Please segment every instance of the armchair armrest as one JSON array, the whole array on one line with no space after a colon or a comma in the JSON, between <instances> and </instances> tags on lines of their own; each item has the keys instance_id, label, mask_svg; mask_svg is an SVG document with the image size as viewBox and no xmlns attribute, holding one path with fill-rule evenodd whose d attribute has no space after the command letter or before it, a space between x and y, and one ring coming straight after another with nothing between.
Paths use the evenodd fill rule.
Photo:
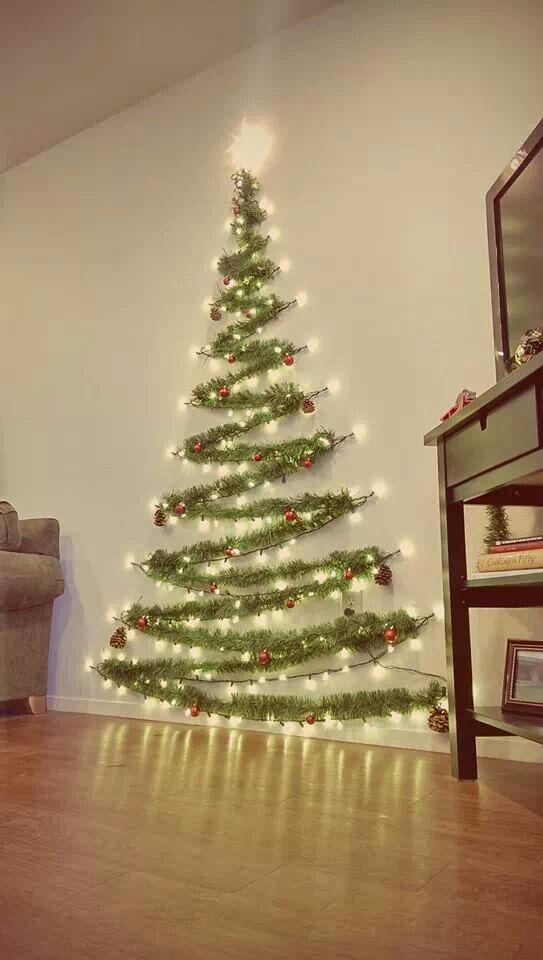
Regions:
<instances>
[{"instance_id":1,"label":"armchair armrest","mask_svg":"<svg viewBox=\"0 0 543 960\"><path fill-rule=\"evenodd\" d=\"M18 550L19 553L35 554L52 557L59 558L59 524L56 519L41 518L37 519L27 519L19 521L22 537L21 545Z\"/></svg>"}]
</instances>

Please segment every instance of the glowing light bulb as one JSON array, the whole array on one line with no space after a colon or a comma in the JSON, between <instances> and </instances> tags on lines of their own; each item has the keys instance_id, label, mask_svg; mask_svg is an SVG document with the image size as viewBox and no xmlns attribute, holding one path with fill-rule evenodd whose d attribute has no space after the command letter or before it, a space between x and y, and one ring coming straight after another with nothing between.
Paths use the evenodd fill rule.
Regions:
<instances>
[{"instance_id":1,"label":"glowing light bulb","mask_svg":"<svg viewBox=\"0 0 543 960\"><path fill-rule=\"evenodd\" d=\"M243 117L238 134L233 134L231 146L225 151L229 155L233 165L236 170L243 168L258 172L265 164L272 150L273 139L270 132L263 123L250 123Z\"/></svg>"},{"instance_id":2,"label":"glowing light bulb","mask_svg":"<svg viewBox=\"0 0 543 960\"><path fill-rule=\"evenodd\" d=\"M408 539L403 539L399 544L399 548L403 556L407 558L413 557L415 554L415 549L414 545L412 541Z\"/></svg>"},{"instance_id":3,"label":"glowing light bulb","mask_svg":"<svg viewBox=\"0 0 543 960\"><path fill-rule=\"evenodd\" d=\"M362 443L367 437L367 427L362 423L358 423L353 426L353 433L355 434L355 438L357 442Z\"/></svg>"},{"instance_id":4,"label":"glowing light bulb","mask_svg":"<svg viewBox=\"0 0 543 960\"><path fill-rule=\"evenodd\" d=\"M299 307L305 307L308 302L308 296L306 291L302 290L297 293L295 298Z\"/></svg>"},{"instance_id":5,"label":"glowing light bulb","mask_svg":"<svg viewBox=\"0 0 543 960\"><path fill-rule=\"evenodd\" d=\"M433 605L432 610L435 618L438 622L442 622L444 619L444 607L443 602L439 601Z\"/></svg>"}]
</instances>

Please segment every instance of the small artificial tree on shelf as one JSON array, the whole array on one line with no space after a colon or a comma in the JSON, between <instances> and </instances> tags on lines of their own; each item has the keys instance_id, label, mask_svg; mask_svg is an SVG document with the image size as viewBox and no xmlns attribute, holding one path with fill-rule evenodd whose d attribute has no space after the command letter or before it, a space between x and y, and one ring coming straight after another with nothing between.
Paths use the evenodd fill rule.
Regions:
<instances>
[{"instance_id":1,"label":"small artificial tree on shelf","mask_svg":"<svg viewBox=\"0 0 543 960\"><path fill-rule=\"evenodd\" d=\"M486 524L484 542L487 550L501 540L509 540L511 535L509 519L507 511L504 506L496 505L486 505Z\"/></svg>"},{"instance_id":2,"label":"small artificial tree on shelf","mask_svg":"<svg viewBox=\"0 0 543 960\"><path fill-rule=\"evenodd\" d=\"M291 610L316 598L339 597L360 582L373 580L385 588L393 576L388 562L396 554L376 546L333 552L314 560L285 559L289 546L362 508L374 494L355 496L347 489L337 491L267 494L272 483L319 468L350 437L322 427L300 437L274 442L261 431L289 417L310 416L327 388L308 392L292 382L275 383L259 390L255 380L262 374L293 367L304 348L284 337L261 338L265 328L295 305L269 290L278 269L267 253L270 238L259 230L267 214L258 200L259 184L249 171L234 173L231 229L236 248L219 259L220 291L210 305L211 321L226 324L198 354L222 362L222 374L195 387L189 405L228 415L225 420L188 438L174 456L201 465L218 465L219 479L166 494L155 509L154 524L201 522L204 529L219 528L217 539L201 539L176 551L157 550L136 566L146 577L186 592L188 598L169 606L134 604L123 612L109 644L121 651L133 630L169 644L175 656L138 660L117 654L104 660L95 668L105 680L184 709L193 718L204 712L230 718L308 724L407 714L416 708L427 709L435 719L443 692L442 677L386 664L386 669L406 670L426 678L426 687L415 692L403 687L326 693L326 684L331 675L382 663L389 649L417 635L429 617L417 618L400 609L384 615L345 608L345 614L327 622L276 630L262 626L266 615ZM290 696L283 692L289 680L304 678L312 690L320 677L322 695ZM256 626L240 630L237 622L248 617L256 618ZM335 658L330 666L310 666L323 658Z\"/></svg>"}]
</instances>

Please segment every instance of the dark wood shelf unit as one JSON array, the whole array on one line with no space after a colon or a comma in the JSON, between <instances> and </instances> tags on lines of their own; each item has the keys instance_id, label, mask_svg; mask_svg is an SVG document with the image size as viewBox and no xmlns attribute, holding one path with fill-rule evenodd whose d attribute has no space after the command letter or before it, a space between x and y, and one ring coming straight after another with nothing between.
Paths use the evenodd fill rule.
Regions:
<instances>
[{"instance_id":1,"label":"dark wood shelf unit","mask_svg":"<svg viewBox=\"0 0 543 960\"><path fill-rule=\"evenodd\" d=\"M466 568L465 507L490 503L517 506L543 506L543 353L500 381L479 398L426 435L424 444L437 446L448 681L451 722L451 762L453 774L460 779L477 779L476 739L480 736L515 735L543 743L543 725L533 718L504 713L497 707L475 709L473 699L470 608L500 608L543 607L543 570L509 576L468 577Z\"/></svg>"},{"instance_id":2,"label":"dark wood shelf unit","mask_svg":"<svg viewBox=\"0 0 543 960\"><path fill-rule=\"evenodd\" d=\"M543 745L543 719L526 715L522 716L505 712L499 707L476 707L471 712L474 720L488 728L492 728L489 733L479 734L495 736L497 731L501 731L502 734L519 736Z\"/></svg>"},{"instance_id":3,"label":"dark wood shelf unit","mask_svg":"<svg viewBox=\"0 0 543 960\"><path fill-rule=\"evenodd\" d=\"M521 573L511 576L504 575L500 576L479 577L465 580L462 589L462 598L470 608L482 607L503 608L543 606L543 570L539 572Z\"/></svg>"}]
</instances>

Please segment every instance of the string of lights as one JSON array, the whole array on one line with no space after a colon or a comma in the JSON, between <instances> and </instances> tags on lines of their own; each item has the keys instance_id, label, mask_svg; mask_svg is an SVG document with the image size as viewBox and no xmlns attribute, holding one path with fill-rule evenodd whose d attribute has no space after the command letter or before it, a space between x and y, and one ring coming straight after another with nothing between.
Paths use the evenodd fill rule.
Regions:
<instances>
[{"instance_id":1,"label":"string of lights","mask_svg":"<svg viewBox=\"0 0 543 960\"><path fill-rule=\"evenodd\" d=\"M280 270L266 254L272 231L265 236L256 230L268 216L258 199L257 179L244 169L234 175L231 229L237 248L217 260L222 276L215 297L205 306L213 323L229 322L197 353L216 375L197 385L183 405L226 413L226 421L192 436L170 452L186 464L201 465L205 473L215 466L220 474L216 480L169 493L154 504L154 523L159 527L191 519L204 524L234 523L234 531L216 540L201 540L176 551L157 550L136 567L169 591L179 587L199 596L169 607L135 604L123 611L109 645L121 651L135 629L157 641L192 647L190 660L181 657L143 660L107 656L95 667L107 685L114 681L120 694L127 689L198 716L201 712L226 718L311 724L407 714L416 709L436 710L443 693L443 677L417 669L383 662L389 650L415 636L431 617L413 618L404 609L384 615L356 612L349 606L334 622L288 630L262 629L265 616L281 617L300 602L337 596L373 577L380 586L389 586L392 575L387 562L399 552L387 553L378 548L332 554L310 563L282 559L268 565L269 550L286 551L306 536L363 507L378 493L376 484L368 495L356 496L348 491L298 497L245 499L245 495L304 470L311 470L319 459L355 436L356 430L339 436L323 427L312 435L275 442L242 440L254 428L273 429L279 419L295 414L314 415L316 398L338 388L332 379L324 389L307 392L294 383L277 383L280 369L291 370L302 352L312 350L311 341L298 347L289 338L251 339L293 305L302 306L305 294L287 302L265 289ZM260 694L253 689L263 684L297 681L312 690L316 681L367 667L407 672L430 681L423 690L375 689L331 694L320 697ZM308 664L331 654L354 662L314 669ZM259 627L238 632L237 622L252 614ZM196 644L218 652L219 659L202 660ZM228 686L228 700L212 694L218 683ZM271 385L259 389L259 377L267 372ZM201 624L210 620L220 621L215 629ZM234 563L256 556L256 563ZM243 655L226 659L226 652ZM235 505L222 502L238 497ZM212 575L212 564L222 564ZM236 692L241 684L248 693Z\"/></svg>"}]
</instances>

